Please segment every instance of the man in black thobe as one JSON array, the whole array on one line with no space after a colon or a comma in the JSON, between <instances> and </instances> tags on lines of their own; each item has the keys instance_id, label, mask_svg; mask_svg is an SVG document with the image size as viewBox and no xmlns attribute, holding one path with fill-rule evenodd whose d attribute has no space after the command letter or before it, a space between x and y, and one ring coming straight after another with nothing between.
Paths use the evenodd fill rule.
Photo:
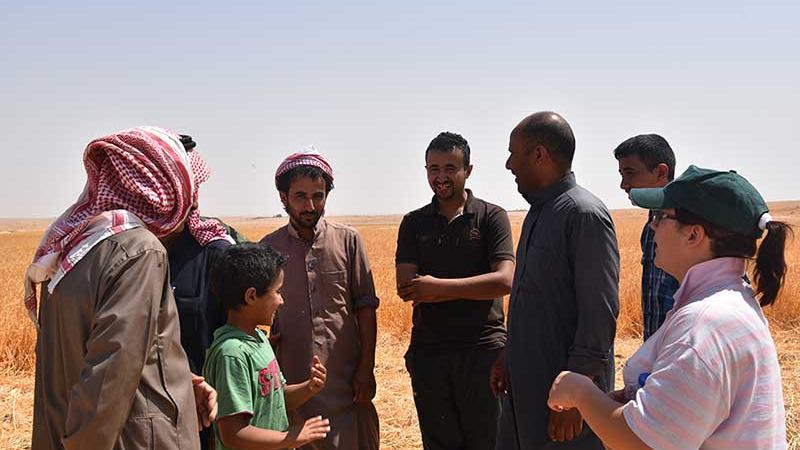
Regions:
<instances>
[{"instance_id":1,"label":"man in black thobe","mask_svg":"<svg viewBox=\"0 0 800 450\"><path fill-rule=\"evenodd\" d=\"M509 311L508 340L505 353L498 358L491 380L494 391L503 394L503 406L498 430L497 449L603 449L600 440L585 426L577 410L554 412L547 407L548 391L555 377L564 369L590 376L598 386L607 391L613 388L613 343L619 306L618 297L619 257L613 221L604 204L587 190L577 185L571 166L575 143L571 128L559 114L541 111L526 118L511 132L507 167L515 176L519 191L531 205L524 222L517 250L517 264L513 281Z\"/></svg>"}]
</instances>

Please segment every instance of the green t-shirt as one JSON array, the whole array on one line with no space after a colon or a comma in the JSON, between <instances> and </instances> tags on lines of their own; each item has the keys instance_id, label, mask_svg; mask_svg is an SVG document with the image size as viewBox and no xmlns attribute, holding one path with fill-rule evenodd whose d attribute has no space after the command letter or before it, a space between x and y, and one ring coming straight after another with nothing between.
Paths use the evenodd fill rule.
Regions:
<instances>
[{"instance_id":1,"label":"green t-shirt","mask_svg":"<svg viewBox=\"0 0 800 450\"><path fill-rule=\"evenodd\" d=\"M207 382L216 389L218 396L218 419L244 412L250 416L250 424L259 428L281 431L287 431L289 426L285 404L283 388L285 381L281 373L272 348L266 336L261 330L257 330L257 337L251 336L231 325L226 324L215 331L213 343L207 351L203 374ZM214 429L218 449L229 449L221 443L218 426L215 422Z\"/></svg>"}]
</instances>

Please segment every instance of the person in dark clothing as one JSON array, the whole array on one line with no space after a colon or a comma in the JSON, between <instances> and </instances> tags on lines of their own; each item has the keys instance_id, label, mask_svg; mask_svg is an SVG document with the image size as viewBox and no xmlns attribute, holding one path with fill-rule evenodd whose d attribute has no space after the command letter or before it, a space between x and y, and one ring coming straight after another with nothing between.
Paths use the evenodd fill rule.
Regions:
<instances>
[{"instance_id":1,"label":"person in dark clothing","mask_svg":"<svg viewBox=\"0 0 800 450\"><path fill-rule=\"evenodd\" d=\"M554 112L539 112L526 118L511 132L507 167L515 176L519 191L531 205L524 222L517 250L517 263L510 300L507 347L496 362L490 382L494 391L503 397L502 413L498 429L497 449L603 449L602 443L584 423L577 410L551 411L547 404L549 388L557 375L564 369L584 374L606 392L613 388L613 348L618 310L619 255L613 222L604 204L587 190L577 185L571 166L575 145L574 134L564 118Z\"/></svg>"},{"instance_id":2,"label":"person in dark clothing","mask_svg":"<svg viewBox=\"0 0 800 450\"><path fill-rule=\"evenodd\" d=\"M486 449L494 446L499 405L488 384L491 367L506 339L502 296L509 293L514 269L513 241L508 216L502 208L475 197L464 185L472 170L469 145L461 135L443 132L432 141L426 151L426 168L429 184L434 193L431 203L406 215L400 224L396 257L397 285L399 297L414 304L412 336L405 363L411 377L424 449Z\"/></svg>"},{"instance_id":3,"label":"person in dark clothing","mask_svg":"<svg viewBox=\"0 0 800 450\"><path fill-rule=\"evenodd\" d=\"M200 244L185 230L166 246L168 253L170 272L170 283L177 304L181 327L181 344L189 360L190 369L196 374L201 373L205 357L205 351L211 344L213 331L225 324L226 316L218 301L212 299L209 291L210 271L220 253L232 243L224 239L212 241L204 246Z\"/></svg>"},{"instance_id":4,"label":"person in dark clothing","mask_svg":"<svg viewBox=\"0 0 800 450\"><path fill-rule=\"evenodd\" d=\"M201 374L205 359L205 353L213 341L213 332L226 323L226 315L219 301L213 299L209 291L211 269L221 252L238 241L231 236L243 237L238 232L218 219L199 216L197 195L195 196L187 222L196 220L203 232L192 234L188 226L181 231L165 238L163 244L167 250L170 272L170 283L176 302L180 324L181 344L188 358L190 370L194 374ZM207 449L212 439L211 427L201 430L201 443L203 449ZM187 152L192 152L197 144L189 135L180 135L181 141ZM206 176L196 179L197 184L206 180L211 172L206 169L199 171Z\"/></svg>"}]
</instances>

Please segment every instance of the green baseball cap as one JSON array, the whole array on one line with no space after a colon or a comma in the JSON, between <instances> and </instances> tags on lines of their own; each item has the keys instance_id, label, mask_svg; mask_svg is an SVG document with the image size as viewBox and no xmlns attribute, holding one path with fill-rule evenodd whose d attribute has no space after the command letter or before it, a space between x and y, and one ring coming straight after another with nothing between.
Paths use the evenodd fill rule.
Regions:
<instances>
[{"instance_id":1,"label":"green baseball cap","mask_svg":"<svg viewBox=\"0 0 800 450\"><path fill-rule=\"evenodd\" d=\"M692 165L682 174L663 188L653 188L631 189L630 198L634 205L652 210L667 209L684 209L716 225L746 236L760 237L763 230L759 228L759 222L764 214L768 212L768 207L760 194L746 179L732 170L724 171L700 168Z\"/></svg>"}]
</instances>

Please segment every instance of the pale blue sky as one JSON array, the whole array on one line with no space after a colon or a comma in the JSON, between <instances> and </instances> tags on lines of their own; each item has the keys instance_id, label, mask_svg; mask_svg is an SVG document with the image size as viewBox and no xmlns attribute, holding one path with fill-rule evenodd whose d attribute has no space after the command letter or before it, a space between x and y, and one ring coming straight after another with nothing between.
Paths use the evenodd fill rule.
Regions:
<instances>
[{"instance_id":1,"label":"pale blue sky","mask_svg":"<svg viewBox=\"0 0 800 450\"><path fill-rule=\"evenodd\" d=\"M679 1L675 2L452 2L438 5L409 1L393 5L335 2L137 2L30 2L3 5L0 15L0 176L4 193L0 200L0 217L56 217L79 194L85 181L80 155L90 139L139 124L160 125L193 135L215 173L201 192L201 212L217 215L271 215L282 211L272 178L278 162L287 154L313 143L334 165L337 186L328 203L328 214L400 214L428 202L431 194L424 176L423 149L440 130L461 132L471 143L475 168L468 185L480 196L510 209L526 207L504 165L509 131L528 113L546 109L562 113L571 124L578 140L574 168L579 181L613 208L628 207L611 152L625 138L648 131L664 135L677 153L679 173L690 163L718 168L735 168L754 183L768 200L800 199L798 152L800 135L800 2Z\"/></svg>"}]
</instances>

